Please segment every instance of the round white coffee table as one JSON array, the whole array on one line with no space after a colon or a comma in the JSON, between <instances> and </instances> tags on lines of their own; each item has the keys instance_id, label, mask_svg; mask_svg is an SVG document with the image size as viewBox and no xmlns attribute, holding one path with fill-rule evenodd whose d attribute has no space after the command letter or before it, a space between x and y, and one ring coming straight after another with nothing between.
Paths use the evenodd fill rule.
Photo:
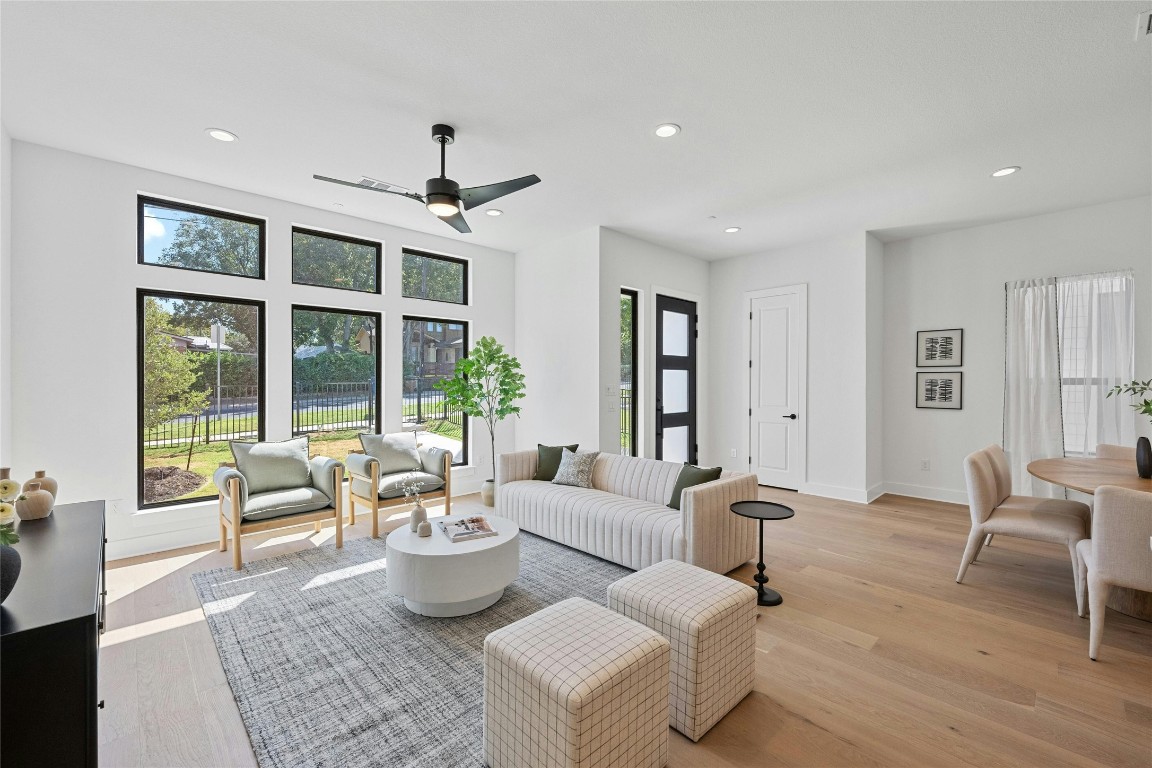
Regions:
<instances>
[{"instance_id":1,"label":"round white coffee table","mask_svg":"<svg viewBox=\"0 0 1152 768\"><path fill-rule=\"evenodd\" d=\"M405 525L391 532L386 539L387 579L389 591L403 598L406 607L415 613L436 617L452 617L475 613L492 605L502 596L504 589L519 576L519 527L512 520L490 515L484 515L498 535L454 543L438 527L437 522L463 519L466 515L432 518L433 531L430 537L420 538Z\"/></svg>"}]
</instances>

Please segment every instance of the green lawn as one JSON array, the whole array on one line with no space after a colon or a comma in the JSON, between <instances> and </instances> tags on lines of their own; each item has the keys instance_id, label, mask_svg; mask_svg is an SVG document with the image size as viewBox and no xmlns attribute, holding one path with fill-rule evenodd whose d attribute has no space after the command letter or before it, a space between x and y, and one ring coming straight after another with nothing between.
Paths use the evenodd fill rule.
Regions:
<instances>
[{"instance_id":1,"label":"green lawn","mask_svg":"<svg viewBox=\"0 0 1152 768\"><path fill-rule=\"evenodd\" d=\"M203 483L199 489L167 501L214 497L217 492L211 480L213 474L221 463L233 461L227 440L208 442L193 445L188 469L203 478ZM361 446L358 435L364 430L353 429L309 433L309 447L311 456L322 455L341 460L354 450L360 450ZM183 469L189 460L188 444L180 446L155 448L145 448L144 453L144 466L177 466ZM427 431L456 440L462 440L462 428L447 421L426 421Z\"/></svg>"}]
</instances>

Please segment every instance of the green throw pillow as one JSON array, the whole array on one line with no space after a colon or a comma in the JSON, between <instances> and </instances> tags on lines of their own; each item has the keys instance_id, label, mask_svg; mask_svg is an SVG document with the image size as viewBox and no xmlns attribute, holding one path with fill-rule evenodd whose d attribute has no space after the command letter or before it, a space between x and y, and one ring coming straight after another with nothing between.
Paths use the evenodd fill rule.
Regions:
<instances>
[{"instance_id":1,"label":"green throw pillow","mask_svg":"<svg viewBox=\"0 0 1152 768\"><path fill-rule=\"evenodd\" d=\"M578 444L563 446L546 446L538 443L538 467L532 480L549 481L553 480L560 465L563 449L566 448L574 454L578 448Z\"/></svg>"},{"instance_id":2,"label":"green throw pillow","mask_svg":"<svg viewBox=\"0 0 1152 768\"><path fill-rule=\"evenodd\" d=\"M722 471L722 467L706 468L698 467L686 463L681 470L672 491L671 497L668 503L668 507L680 510L681 496L684 489L718 479Z\"/></svg>"}]
</instances>

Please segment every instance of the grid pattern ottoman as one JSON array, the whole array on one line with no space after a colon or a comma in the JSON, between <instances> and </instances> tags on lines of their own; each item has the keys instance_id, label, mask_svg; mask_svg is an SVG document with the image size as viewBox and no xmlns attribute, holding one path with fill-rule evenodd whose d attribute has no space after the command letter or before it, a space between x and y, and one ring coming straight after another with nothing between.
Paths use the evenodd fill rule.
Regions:
<instances>
[{"instance_id":1,"label":"grid pattern ottoman","mask_svg":"<svg viewBox=\"0 0 1152 768\"><path fill-rule=\"evenodd\" d=\"M757 595L755 589L709 571L675 560L665 560L612 583L607 590L609 608L656 630L671 641L671 669L669 695L670 722L673 727L694 741L698 740L752 690L755 671L755 628Z\"/></svg>"},{"instance_id":2,"label":"grid pattern ottoman","mask_svg":"<svg viewBox=\"0 0 1152 768\"><path fill-rule=\"evenodd\" d=\"M520 767L525 768L663 768L668 759L668 718L669 642L660 634L588 600L572 597L488 634L484 643L484 761L492 768Z\"/></svg>"}]
</instances>

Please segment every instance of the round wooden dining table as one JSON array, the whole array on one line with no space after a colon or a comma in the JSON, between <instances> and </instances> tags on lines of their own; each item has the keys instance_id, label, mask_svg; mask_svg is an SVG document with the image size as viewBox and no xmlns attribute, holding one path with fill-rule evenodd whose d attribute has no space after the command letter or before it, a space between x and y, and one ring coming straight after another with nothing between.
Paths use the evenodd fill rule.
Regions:
<instances>
[{"instance_id":1,"label":"round wooden dining table","mask_svg":"<svg viewBox=\"0 0 1152 768\"><path fill-rule=\"evenodd\" d=\"M1051 458L1032 461L1027 467L1028 473L1039 479L1087 494L1094 494L1097 488L1106 485L1117 486L1152 494L1152 479L1139 478L1134 460L1087 458ZM1106 606L1121 613L1152 622L1152 593L1128 588L1112 587Z\"/></svg>"}]
</instances>

